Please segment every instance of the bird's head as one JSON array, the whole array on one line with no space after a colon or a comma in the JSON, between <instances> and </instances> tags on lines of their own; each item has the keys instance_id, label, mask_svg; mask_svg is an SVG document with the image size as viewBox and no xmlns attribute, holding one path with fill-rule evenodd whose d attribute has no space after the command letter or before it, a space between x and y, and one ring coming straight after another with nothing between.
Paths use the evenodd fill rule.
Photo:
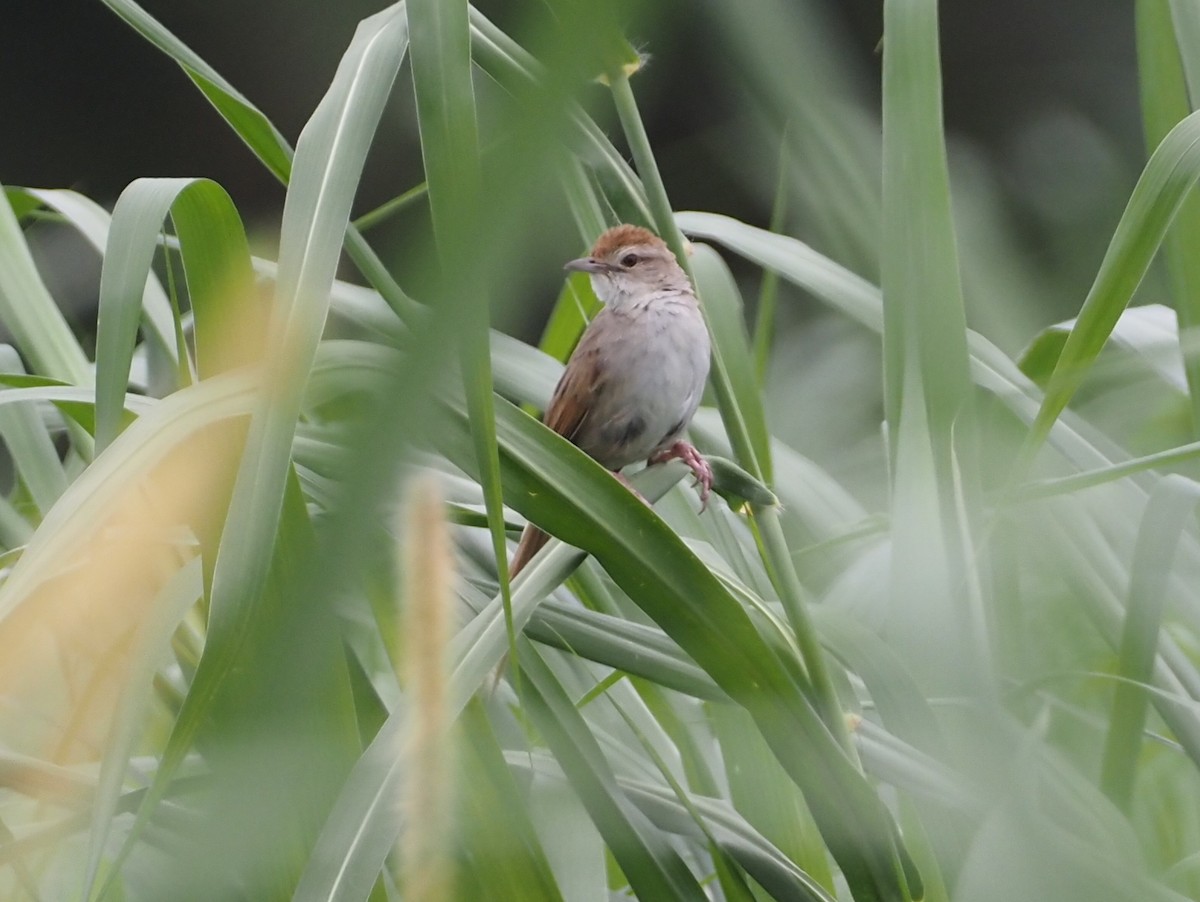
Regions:
<instances>
[{"instance_id":1,"label":"bird's head","mask_svg":"<svg viewBox=\"0 0 1200 902\"><path fill-rule=\"evenodd\" d=\"M618 307L661 291L691 291L687 276L666 244L646 228L624 224L609 229L601 235L588 256L568 262L564 269L589 273L595 294L607 305Z\"/></svg>"}]
</instances>

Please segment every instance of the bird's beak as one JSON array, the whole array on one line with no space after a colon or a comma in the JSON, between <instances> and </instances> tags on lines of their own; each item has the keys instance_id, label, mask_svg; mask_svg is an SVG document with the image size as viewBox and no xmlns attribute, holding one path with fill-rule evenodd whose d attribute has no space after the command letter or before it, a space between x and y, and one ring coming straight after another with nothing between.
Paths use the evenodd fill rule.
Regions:
<instances>
[{"instance_id":1,"label":"bird's beak","mask_svg":"<svg viewBox=\"0 0 1200 902\"><path fill-rule=\"evenodd\" d=\"M569 271L592 273L605 273L609 271L610 267L606 264L592 257L586 257L572 260L565 264L564 270Z\"/></svg>"}]
</instances>

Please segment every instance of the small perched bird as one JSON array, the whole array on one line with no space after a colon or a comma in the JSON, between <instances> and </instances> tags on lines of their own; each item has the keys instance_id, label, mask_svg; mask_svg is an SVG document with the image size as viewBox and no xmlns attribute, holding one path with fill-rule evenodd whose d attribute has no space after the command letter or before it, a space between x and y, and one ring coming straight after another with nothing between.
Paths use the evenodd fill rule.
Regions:
<instances>
[{"instance_id":1,"label":"small perched bird","mask_svg":"<svg viewBox=\"0 0 1200 902\"><path fill-rule=\"evenodd\" d=\"M626 224L610 228L599 237L589 256L568 262L564 269L589 273L593 289L605 306L587 327L566 366L545 413L544 423L619 476L622 468L641 459L652 465L679 458L691 468L706 505L714 476L710 466L692 445L681 438L698 407L710 366L710 339L692 285L665 242L644 228ZM546 534L531 524L525 528L509 568L514 578L549 538Z\"/></svg>"}]
</instances>

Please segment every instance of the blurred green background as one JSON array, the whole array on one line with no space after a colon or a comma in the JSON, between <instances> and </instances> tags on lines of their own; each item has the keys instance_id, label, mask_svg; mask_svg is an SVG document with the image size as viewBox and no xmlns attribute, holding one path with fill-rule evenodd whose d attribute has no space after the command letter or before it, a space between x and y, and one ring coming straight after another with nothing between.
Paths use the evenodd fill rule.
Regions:
<instances>
[{"instance_id":1,"label":"blurred green background","mask_svg":"<svg viewBox=\"0 0 1200 902\"><path fill-rule=\"evenodd\" d=\"M1001 3L942 3L939 11L946 125L970 323L1014 356L1044 327L1075 315L1144 160L1132 11L1122 0L1019 1ZM628 7L621 20L632 43L652 58L637 82L641 110L675 209L716 211L765 227L776 195L783 122L793 121L786 231L871 281L878 281L878 179L882 5L868 0L801 0L749 7L657 0ZM109 206L132 179L149 174L211 177L228 190L244 217L255 251L273 257L284 191L171 64L97 3L75 2L68 17L59 4L20 4L11 33L50 36L46 40L13 42L0 57L6 111L34 140L0 142L0 175L11 184L73 187ZM802 299L781 305L771 387L772 423L780 437L847 479L872 503L882 491L877 425L882 418L878 348L871 338ZM293 140L321 95L358 20L375 8L372 3L159 1L144 6L224 74ZM495 328L535 341L559 288L561 262L579 254L565 200L553 192L522 225L528 232L520 303L492 310ZM394 90L364 172L353 210L365 213L424 179L411 91ZM42 228L29 234L52 291L85 334L94 315L99 264L70 229ZM411 294L423 298L430 245L428 207L421 202L371 230L371 241ZM477 7L521 42L541 13L536 5L485 1ZM624 146L601 86L581 97L620 147ZM756 294L757 270L733 260L747 298ZM488 149L489 82L480 78L483 147Z\"/></svg>"},{"instance_id":2,"label":"blurred green background","mask_svg":"<svg viewBox=\"0 0 1200 902\"><path fill-rule=\"evenodd\" d=\"M0 312L3 334L0 432L17 476L0 497L0 858L2 886L38 899L414 898L417 883L453 870L459 899L911 899L1200 899L1200 617L1196 591L1200 376L1191 329L1200 318L1196 203L1169 225L1200 169L1198 8L1179 1L941 4L929 0L480 3L502 31L457 3L147 3L166 31L125 0L99 2L14 9L0 66L8 139L0 141ZM693 270L717 346L710 390L691 435L718 466L723 499L704 512L671 465L634 473L654 512L523 411L543 406L583 322L584 280L564 284L561 265L618 218L654 225ZM560 537L507 595L501 562L526 519ZM650 59L632 76L590 81L618 42L613 25ZM359 233L345 224L427 180L430 192ZM506 653L510 664L497 688L481 690ZM225 122L174 64L208 89ZM528 78L526 49L551 75ZM508 602L524 632L504 635Z\"/></svg>"},{"instance_id":3,"label":"blurred green background","mask_svg":"<svg viewBox=\"0 0 1200 902\"><path fill-rule=\"evenodd\" d=\"M1015 298L1031 319L1018 343L1040 327L1075 313L1143 160L1131 7L1123 0L1015 1L941 4L940 15L947 131L968 199L995 204L1012 227L1016 251L1042 284L1036 297ZM66 3L9 3L5 14L9 34L39 37L10 41L0 59L4 114L37 139L0 143L0 173L12 184L74 188L110 205L128 182L142 175L204 175L225 186L251 225L268 242L282 208L283 190L166 60L99 4L76 0ZM639 82L641 108L676 208L716 210L764 225L772 207L776 147L747 148L746 137L773 111L760 82L729 47L736 30L718 4L656 0L626 18L629 38L653 58ZM357 21L379 6L370 2L149 0L144 7L184 39L294 138L324 91ZM860 111L878 107L883 6L871 0L804 0L791 4L794 30L780 36L796 53L792 61L772 57L771 67L794 64L796 91L832 92ZM423 179L410 91L396 91L371 154L355 209L362 213ZM557 288L557 262L579 251L563 224L565 210L549 208L543 221L530 221L548 250L538 263L528 311L503 312L526 338L535 334ZM792 233L870 277L878 264L846 249L818 206L791 216ZM527 7L517 3L481 2L477 8L520 40ZM55 265L48 278L69 282L73 302L86 307L95 273ZM399 266L413 242L407 223L396 224L389 248ZM81 267L91 260L70 255Z\"/></svg>"}]
</instances>

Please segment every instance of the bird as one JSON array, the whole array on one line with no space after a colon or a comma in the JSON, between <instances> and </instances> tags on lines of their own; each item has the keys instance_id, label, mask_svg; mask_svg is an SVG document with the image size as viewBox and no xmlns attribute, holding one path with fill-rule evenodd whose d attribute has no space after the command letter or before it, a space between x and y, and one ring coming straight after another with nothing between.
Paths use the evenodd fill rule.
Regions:
<instances>
[{"instance_id":1,"label":"bird","mask_svg":"<svg viewBox=\"0 0 1200 902\"><path fill-rule=\"evenodd\" d=\"M710 340L704 317L690 279L668 246L647 228L623 223L601 233L588 256L565 263L566 272L588 272L593 289L604 306L585 329L564 370L542 419L545 425L577 446L632 488L619 471L640 459L654 465L678 458L690 467L705 510L713 481L712 467L683 436L699 405L710 367ZM508 569L513 579L550 537L531 522L525 527Z\"/></svg>"}]
</instances>

